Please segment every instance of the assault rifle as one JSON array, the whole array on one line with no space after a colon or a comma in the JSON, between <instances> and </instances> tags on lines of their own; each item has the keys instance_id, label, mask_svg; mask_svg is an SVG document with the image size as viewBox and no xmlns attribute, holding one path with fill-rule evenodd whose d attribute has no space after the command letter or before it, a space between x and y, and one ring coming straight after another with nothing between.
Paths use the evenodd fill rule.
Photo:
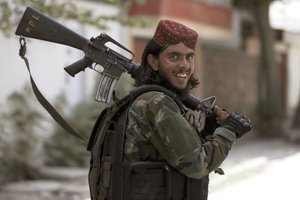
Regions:
<instances>
[{"instance_id":1,"label":"assault rifle","mask_svg":"<svg viewBox=\"0 0 300 200\"><path fill-rule=\"evenodd\" d=\"M120 77L122 73L127 72L134 78L139 65L133 63L134 54L129 50L103 32L96 38L87 39L55 21L31 7L27 7L20 21L16 31L16 35L23 36L70 46L83 51L85 55L82 59L64 68L67 73L73 77L78 73L85 70L88 67L100 73L101 77L96 97L97 100L106 103L110 102L115 84ZM215 97L210 97L202 101L201 101L196 97L190 94L182 97L183 102L189 107L194 110L207 112L213 105L215 101ZM130 58L124 56L105 45L109 42L122 49L130 55Z\"/></svg>"},{"instance_id":2,"label":"assault rifle","mask_svg":"<svg viewBox=\"0 0 300 200\"><path fill-rule=\"evenodd\" d=\"M103 32L97 37L89 40L76 33L46 16L38 11L30 7L27 7L16 30L16 35L21 35L26 37L38 39L61 44L73 47L83 51L85 55L82 59L64 68L67 73L73 77L78 73L85 70L88 67L102 74L100 81L96 99L102 102L110 103L112 91L116 82L120 78L121 74L127 71L132 73L133 75L135 70L138 66L132 62L134 54L119 43ZM105 45L111 43L127 52L132 58L128 58L120 54Z\"/></svg>"}]
</instances>

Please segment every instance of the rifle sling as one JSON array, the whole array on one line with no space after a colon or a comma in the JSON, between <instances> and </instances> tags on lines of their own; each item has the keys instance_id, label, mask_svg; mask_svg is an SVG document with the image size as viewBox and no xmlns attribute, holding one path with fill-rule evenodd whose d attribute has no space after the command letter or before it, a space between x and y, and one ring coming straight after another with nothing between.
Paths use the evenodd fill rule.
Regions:
<instances>
[{"instance_id":1,"label":"rifle sling","mask_svg":"<svg viewBox=\"0 0 300 200\"><path fill-rule=\"evenodd\" d=\"M48 112L57 123L68 133L83 141L86 145L87 141L83 136L82 136L67 123L64 119L58 112L49 102L42 94L38 88L33 78L30 70L29 63L28 59L25 57L26 49L26 45L25 38L21 36L19 40L20 44L19 56L23 59L25 63L30 76L31 85L34 93L39 102Z\"/></svg>"}]
</instances>

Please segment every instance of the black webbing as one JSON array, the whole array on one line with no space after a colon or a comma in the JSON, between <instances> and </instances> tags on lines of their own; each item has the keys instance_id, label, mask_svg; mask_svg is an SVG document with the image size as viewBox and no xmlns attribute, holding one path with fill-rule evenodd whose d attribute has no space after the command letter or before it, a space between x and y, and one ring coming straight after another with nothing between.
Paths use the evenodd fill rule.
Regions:
<instances>
[{"instance_id":1,"label":"black webbing","mask_svg":"<svg viewBox=\"0 0 300 200\"><path fill-rule=\"evenodd\" d=\"M25 56L26 52L26 43L25 38L21 36L19 40L20 44L19 56L23 59L25 63L30 76L31 85L34 93L39 102L48 112L57 123L65 130L70 134L81 140L86 144L87 142L87 140L75 131L64 119L48 101L42 94L35 83L31 73L28 60Z\"/></svg>"},{"instance_id":2,"label":"black webbing","mask_svg":"<svg viewBox=\"0 0 300 200\"><path fill-rule=\"evenodd\" d=\"M124 175L122 162L123 160L123 149L125 133L125 129L127 124L128 109L126 109L121 115L119 119L121 119L120 120L117 125L116 130L114 137L112 157L112 167L111 180L112 184L111 187L115 190L111 190L110 197L111 195L111 200L120 200L124 199L124 182L123 178Z\"/></svg>"}]
</instances>

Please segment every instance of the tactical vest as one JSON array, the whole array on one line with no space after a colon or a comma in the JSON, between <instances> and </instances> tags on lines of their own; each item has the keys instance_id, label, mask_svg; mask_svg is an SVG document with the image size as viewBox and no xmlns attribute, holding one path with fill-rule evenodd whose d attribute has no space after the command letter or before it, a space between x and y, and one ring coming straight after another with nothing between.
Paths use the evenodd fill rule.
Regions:
<instances>
[{"instance_id":1,"label":"tactical vest","mask_svg":"<svg viewBox=\"0 0 300 200\"><path fill-rule=\"evenodd\" d=\"M180 108L183 108L183 104L175 94L164 88L156 85L142 86L134 90L128 95L104 110L100 115L94 126L87 148L91 153L89 176L89 183L91 200L207 200L208 188L208 176L198 180L186 177L171 166L166 162L130 162L123 159L123 152L124 138L126 130L127 118L128 109L133 101L140 95L146 92L153 91L159 91L169 96L178 104Z\"/></svg>"}]
</instances>

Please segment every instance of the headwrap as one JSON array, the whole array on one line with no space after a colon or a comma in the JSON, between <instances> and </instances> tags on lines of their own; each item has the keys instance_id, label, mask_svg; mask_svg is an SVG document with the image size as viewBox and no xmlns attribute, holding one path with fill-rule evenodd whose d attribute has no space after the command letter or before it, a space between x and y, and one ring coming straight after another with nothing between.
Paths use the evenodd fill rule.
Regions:
<instances>
[{"instance_id":1,"label":"headwrap","mask_svg":"<svg viewBox=\"0 0 300 200\"><path fill-rule=\"evenodd\" d=\"M188 47L194 50L197 42L198 35L197 32L186 26L177 22L172 21L168 20L161 20L157 26L156 30L153 37L154 41L159 45L163 47L169 44L177 44L181 42L185 44Z\"/></svg>"}]
</instances>

